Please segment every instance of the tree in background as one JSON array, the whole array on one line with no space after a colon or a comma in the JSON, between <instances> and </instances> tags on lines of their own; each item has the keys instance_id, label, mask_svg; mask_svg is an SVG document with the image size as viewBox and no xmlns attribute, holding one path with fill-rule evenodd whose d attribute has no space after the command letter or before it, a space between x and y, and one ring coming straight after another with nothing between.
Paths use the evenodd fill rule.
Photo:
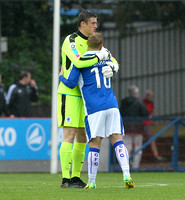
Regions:
<instances>
[{"instance_id":1,"label":"tree in background","mask_svg":"<svg viewBox=\"0 0 185 200\"><path fill-rule=\"evenodd\" d=\"M143 1L139 2L139 1L135 2L135 1L124 2L120 1L118 5L116 7L114 11L114 18L116 25L116 26L120 31L120 37L124 37L129 34L134 34L135 30L133 26L133 22L160 22L163 27L166 27L170 25L174 26L176 28L181 29L185 29L185 2L181 1L175 2L169 2L165 1L161 2L157 1L149 2Z\"/></svg>"},{"instance_id":2,"label":"tree in background","mask_svg":"<svg viewBox=\"0 0 185 200\"><path fill-rule=\"evenodd\" d=\"M52 68L53 26L53 9L45 2L37 2L31 1L26 2L20 1L14 2L10 1L4 2L4 0L1 4L2 28L2 35L8 37L8 52L3 54L3 60L0 64L1 73L4 75L4 82L6 86L6 89L14 82L17 80L18 75L21 70L26 70L31 72L33 77L37 82L39 89L39 99L40 103L50 103L51 99L52 79ZM77 30L74 24L76 25L76 22L72 18L69 25L69 17L63 17L62 25L61 30L61 44L64 37L73 30Z\"/></svg>"},{"instance_id":3,"label":"tree in background","mask_svg":"<svg viewBox=\"0 0 185 200\"><path fill-rule=\"evenodd\" d=\"M53 13L49 9L46 4L39 2L1 2L2 18L2 35L8 37L8 52L3 55L3 61L0 65L2 72L4 75L4 81L7 87L11 84L17 79L18 75L21 70L27 70L31 72L33 78L37 81L39 88L40 93L39 98L42 101L48 101L50 96L51 90L51 82L52 74L51 76L52 62L52 27Z\"/></svg>"},{"instance_id":4,"label":"tree in background","mask_svg":"<svg viewBox=\"0 0 185 200\"><path fill-rule=\"evenodd\" d=\"M27 70L31 72L33 77L37 82L39 89L39 99L40 103L50 103L51 99L52 71L52 64L53 20L53 9L48 5L47 1L18 1L14 2L10 1L1 1L2 35L8 37L8 52L3 54L3 60L0 64L0 71L4 76L4 81L6 88L10 85L17 79L18 75L21 70ZM123 37L129 34L133 34L135 30L132 24L137 21L158 21L164 26L172 25L183 30L185 27L185 2L150 2L120 1L116 5L113 1L110 5L109 3L101 4L101 2L94 4L90 1L85 4L78 4L74 5L68 1L62 1L62 8L66 9L77 8L92 9L92 8L101 9L113 9L115 15L98 15L99 27L99 31L104 29L103 23L107 21L116 23L116 27L120 32L120 36ZM77 30L77 16L67 16L63 15L61 18L61 45L65 36Z\"/></svg>"}]
</instances>

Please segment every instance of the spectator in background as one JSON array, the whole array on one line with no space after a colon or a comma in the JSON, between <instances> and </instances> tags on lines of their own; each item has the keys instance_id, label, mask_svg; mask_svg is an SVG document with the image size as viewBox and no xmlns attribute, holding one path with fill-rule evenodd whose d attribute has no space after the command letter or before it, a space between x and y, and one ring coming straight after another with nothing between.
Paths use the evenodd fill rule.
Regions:
<instances>
[{"instance_id":1,"label":"spectator in background","mask_svg":"<svg viewBox=\"0 0 185 200\"><path fill-rule=\"evenodd\" d=\"M7 110L7 108L5 98L5 93L4 86L2 82L2 76L0 73L0 117L2 115L6 115L7 116L8 115Z\"/></svg>"},{"instance_id":2,"label":"spectator in background","mask_svg":"<svg viewBox=\"0 0 185 200\"><path fill-rule=\"evenodd\" d=\"M29 72L25 71L21 71L19 76L19 80L17 83L13 84L9 87L6 99L6 102L8 106L8 110L10 114L10 117L30 117L31 115L31 102L36 102L38 99L38 89L35 80L33 80L31 79L31 75Z\"/></svg>"},{"instance_id":3,"label":"spectator in background","mask_svg":"<svg viewBox=\"0 0 185 200\"><path fill-rule=\"evenodd\" d=\"M120 111L123 118L123 121L126 135L125 136L125 143L127 147L130 156L132 151L136 151L137 150L142 146L144 129L142 121L138 120L134 120L128 121L124 120L125 117L148 117L148 111L146 107L143 102L139 99L139 89L135 85L131 85L128 90L129 92L129 97L124 98L121 102ZM133 158L132 165L131 163L132 168L138 168L140 165L142 155L142 151L139 151Z\"/></svg>"},{"instance_id":4,"label":"spectator in background","mask_svg":"<svg viewBox=\"0 0 185 200\"><path fill-rule=\"evenodd\" d=\"M149 118L152 118L152 116L154 112L154 101L153 103L154 92L151 90L147 90L145 98L143 99L142 100L147 108L149 113ZM160 156L159 155L156 143L156 141L154 140L150 143L152 151L157 161L164 161L165 159ZM148 120L143 122L145 126L145 132L147 137L150 138L153 136L152 127L151 128L152 122L152 120Z\"/></svg>"}]
</instances>

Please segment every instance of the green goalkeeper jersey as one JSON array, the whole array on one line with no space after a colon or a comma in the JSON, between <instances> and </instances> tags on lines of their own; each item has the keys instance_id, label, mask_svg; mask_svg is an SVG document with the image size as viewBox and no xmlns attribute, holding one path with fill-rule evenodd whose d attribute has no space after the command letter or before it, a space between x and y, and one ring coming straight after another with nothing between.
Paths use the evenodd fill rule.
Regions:
<instances>
[{"instance_id":1,"label":"green goalkeeper jersey","mask_svg":"<svg viewBox=\"0 0 185 200\"><path fill-rule=\"evenodd\" d=\"M67 36L64 41L62 47L61 53L62 59L63 75L66 79L67 78L71 70L72 63L73 64L78 68L83 68L91 66L97 63L98 62L98 58L95 55L87 57L81 56L87 51L88 47L87 42L88 37L85 36L79 31ZM78 85L73 89L66 87L61 81L58 88L58 94L64 94L74 96L81 96L81 94Z\"/></svg>"},{"instance_id":2,"label":"green goalkeeper jersey","mask_svg":"<svg viewBox=\"0 0 185 200\"><path fill-rule=\"evenodd\" d=\"M91 66L97 63L98 63L98 59L96 55L88 56L83 56L83 54L87 51L88 47L87 43L88 37L85 36L79 31L67 36L64 41L62 47L61 53L62 59L63 75L66 79L67 78L71 70L72 63L73 64L78 68L83 68ZM74 96L81 96L81 94L78 85L73 89L71 89L67 87L61 82L59 84L58 90L58 94L64 94ZM111 60L115 63L117 64L117 62L115 58L111 57Z\"/></svg>"}]
</instances>

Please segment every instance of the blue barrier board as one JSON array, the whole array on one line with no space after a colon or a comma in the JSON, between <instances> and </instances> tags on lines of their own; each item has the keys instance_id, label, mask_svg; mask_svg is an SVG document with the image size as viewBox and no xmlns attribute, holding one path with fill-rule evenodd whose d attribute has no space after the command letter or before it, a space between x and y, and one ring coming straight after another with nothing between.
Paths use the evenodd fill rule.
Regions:
<instances>
[{"instance_id":1,"label":"blue barrier board","mask_svg":"<svg viewBox=\"0 0 185 200\"><path fill-rule=\"evenodd\" d=\"M50 147L51 119L0 119L0 160L20 160L41 159L50 159Z\"/></svg>"},{"instance_id":2,"label":"blue barrier board","mask_svg":"<svg viewBox=\"0 0 185 200\"><path fill-rule=\"evenodd\" d=\"M51 119L39 118L16 118L12 119L8 118L1 118L0 121L0 160L46 160L51 158ZM59 150L63 137L63 128L59 128L57 133L58 137L58 160L59 158ZM85 160L88 156L88 145L86 145Z\"/></svg>"}]
</instances>

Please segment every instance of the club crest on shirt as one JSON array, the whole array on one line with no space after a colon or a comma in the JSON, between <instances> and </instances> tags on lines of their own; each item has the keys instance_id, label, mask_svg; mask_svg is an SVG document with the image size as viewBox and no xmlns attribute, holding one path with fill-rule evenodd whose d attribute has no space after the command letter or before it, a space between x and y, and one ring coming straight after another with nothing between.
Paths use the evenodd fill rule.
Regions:
<instances>
[{"instance_id":1,"label":"club crest on shirt","mask_svg":"<svg viewBox=\"0 0 185 200\"><path fill-rule=\"evenodd\" d=\"M66 120L67 123L70 123L72 121L71 117L67 117Z\"/></svg>"},{"instance_id":2,"label":"club crest on shirt","mask_svg":"<svg viewBox=\"0 0 185 200\"><path fill-rule=\"evenodd\" d=\"M71 42L73 43L70 43L71 49L75 49L76 47L76 46L75 42Z\"/></svg>"}]
</instances>

